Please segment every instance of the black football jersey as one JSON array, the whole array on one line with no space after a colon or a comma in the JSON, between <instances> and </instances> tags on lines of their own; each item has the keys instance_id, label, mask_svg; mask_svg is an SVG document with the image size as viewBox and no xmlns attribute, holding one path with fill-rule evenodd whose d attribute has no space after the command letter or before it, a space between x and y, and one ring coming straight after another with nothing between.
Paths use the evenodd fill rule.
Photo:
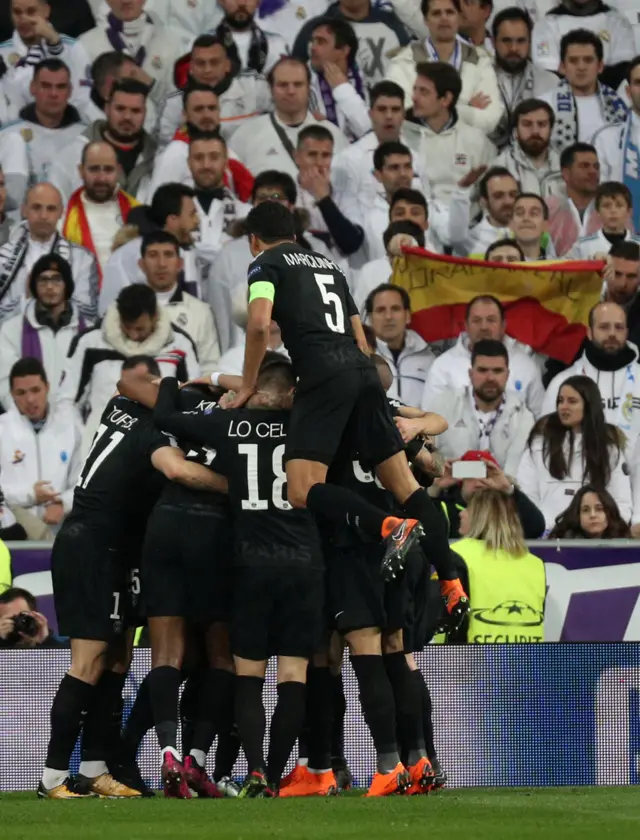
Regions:
<instances>
[{"instance_id":1,"label":"black football jersey","mask_svg":"<svg viewBox=\"0 0 640 840\"><path fill-rule=\"evenodd\" d=\"M271 282L275 289L272 316L279 326L296 375L304 386L326 379L341 369L365 366L371 364L357 346L350 319L359 313L352 298L343 272L335 263L318 253L309 251L293 243L287 243L265 251L254 260L249 269L248 276L249 287L257 282Z\"/></svg>"},{"instance_id":2,"label":"black football jersey","mask_svg":"<svg viewBox=\"0 0 640 840\"><path fill-rule=\"evenodd\" d=\"M181 439L187 439L216 450L222 473L227 476L236 537L236 559L246 565L301 565L322 568L322 559L315 522L307 510L293 509L287 500L286 477L283 461L290 412L260 409L215 410L208 414L187 414L176 409L177 380L165 379L161 385L154 414L159 427Z\"/></svg>"},{"instance_id":3,"label":"black football jersey","mask_svg":"<svg viewBox=\"0 0 640 840\"><path fill-rule=\"evenodd\" d=\"M110 400L103 413L76 485L70 518L81 518L90 525L105 529L113 540L127 539L144 529L148 515L162 487L162 475L151 465L151 456L158 449L176 444L173 439L159 431L154 423L152 411L122 396L118 396Z\"/></svg>"}]
</instances>

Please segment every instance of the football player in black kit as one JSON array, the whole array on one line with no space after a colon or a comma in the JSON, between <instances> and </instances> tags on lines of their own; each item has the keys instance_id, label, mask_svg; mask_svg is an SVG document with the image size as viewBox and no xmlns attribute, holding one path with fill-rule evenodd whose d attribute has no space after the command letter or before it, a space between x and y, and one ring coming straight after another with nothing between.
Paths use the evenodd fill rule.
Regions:
<instances>
[{"instance_id":1,"label":"football player in black kit","mask_svg":"<svg viewBox=\"0 0 640 840\"><path fill-rule=\"evenodd\" d=\"M227 476L236 536L232 590L230 636L236 671L236 719L249 770L240 797L275 796L288 758L301 728L304 715L307 664L321 639L324 590L323 559L315 521L307 510L293 508L287 499L283 459L295 379L290 363L285 359L264 363L247 408L213 412L208 415L184 414L176 410L177 382L173 379L162 380L154 415L159 428L217 450L217 467ZM278 702L271 722L269 752L265 765L263 753L265 718L262 696L267 661L274 653L278 659Z\"/></svg>"},{"instance_id":2,"label":"football player in black kit","mask_svg":"<svg viewBox=\"0 0 640 840\"><path fill-rule=\"evenodd\" d=\"M139 592L137 575L132 582L132 570L139 568L139 556L147 518L161 488L161 474L195 489L214 490L220 486L220 478L200 464L189 463L173 440L156 429L150 410L119 395L106 406L75 490L73 507L57 535L52 552L52 572L56 613L61 634L71 638L71 664L59 687L51 708L51 731L46 760L38 795L44 798L70 799L85 796L129 797L140 796L140 792L119 783L108 773L105 761L112 712L121 694L129 660L131 635L127 638L129 592ZM83 759L80 786L69 779L69 761L82 726L83 714L91 707L92 731L83 730Z\"/></svg>"},{"instance_id":3,"label":"football player in black kit","mask_svg":"<svg viewBox=\"0 0 640 840\"><path fill-rule=\"evenodd\" d=\"M335 263L296 244L293 216L287 208L274 202L265 202L253 208L245 221L254 260L248 271L248 316L242 386L231 405L242 407L255 391L258 372L266 349L271 319L277 321L296 376L296 390L285 454L288 496L292 505L341 524L347 518L374 537L386 538L387 546L382 565L384 575L390 577L400 568L411 545L427 531L423 546L438 575L449 614L466 613L469 603L450 557L447 530L437 509L411 472L378 375L369 358L365 334L343 273ZM388 515L348 488L326 484L327 468L356 449L366 467L375 469L378 478L412 519L402 520Z\"/></svg>"}]
</instances>

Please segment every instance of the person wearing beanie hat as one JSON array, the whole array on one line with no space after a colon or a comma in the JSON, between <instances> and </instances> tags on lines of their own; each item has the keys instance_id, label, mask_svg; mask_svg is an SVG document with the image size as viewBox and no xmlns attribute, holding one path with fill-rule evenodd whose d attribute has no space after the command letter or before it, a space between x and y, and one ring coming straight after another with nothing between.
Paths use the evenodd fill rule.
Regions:
<instances>
[{"instance_id":1,"label":"person wearing beanie hat","mask_svg":"<svg viewBox=\"0 0 640 840\"><path fill-rule=\"evenodd\" d=\"M24 357L32 357L42 361L50 386L50 397L55 398L71 341L86 325L84 318L72 301L75 286L70 263L54 252L43 256L36 261L29 276L28 287L30 298L23 313L18 314L4 322L0 327L0 401L7 410L13 405L9 385L9 372L17 360Z\"/></svg>"}]
</instances>

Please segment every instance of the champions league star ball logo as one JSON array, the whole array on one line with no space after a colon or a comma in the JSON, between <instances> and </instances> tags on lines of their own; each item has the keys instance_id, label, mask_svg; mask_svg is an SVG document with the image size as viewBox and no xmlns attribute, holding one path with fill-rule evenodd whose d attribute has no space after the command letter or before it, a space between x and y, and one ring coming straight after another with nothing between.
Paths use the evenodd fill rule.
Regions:
<instances>
[{"instance_id":1,"label":"champions league star ball logo","mask_svg":"<svg viewBox=\"0 0 640 840\"><path fill-rule=\"evenodd\" d=\"M477 621L490 625L504 627L537 627L541 625L543 620L543 613L520 601L505 601L493 608L484 608L472 609L473 618Z\"/></svg>"}]
</instances>

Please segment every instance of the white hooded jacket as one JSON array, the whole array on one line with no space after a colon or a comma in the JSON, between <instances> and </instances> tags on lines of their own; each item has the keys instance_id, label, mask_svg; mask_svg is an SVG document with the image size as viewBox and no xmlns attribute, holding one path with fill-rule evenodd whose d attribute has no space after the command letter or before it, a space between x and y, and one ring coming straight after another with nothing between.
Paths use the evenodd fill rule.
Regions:
<instances>
[{"instance_id":1,"label":"white hooded jacket","mask_svg":"<svg viewBox=\"0 0 640 840\"><path fill-rule=\"evenodd\" d=\"M420 406L425 381L429 370L435 359L434 355L427 344L417 332L407 328L405 335L405 345L396 359L387 344L379 339L377 341L377 352L385 358L389 365L393 374L393 383L387 392L387 397L400 399L405 405L416 407Z\"/></svg>"}]
</instances>

